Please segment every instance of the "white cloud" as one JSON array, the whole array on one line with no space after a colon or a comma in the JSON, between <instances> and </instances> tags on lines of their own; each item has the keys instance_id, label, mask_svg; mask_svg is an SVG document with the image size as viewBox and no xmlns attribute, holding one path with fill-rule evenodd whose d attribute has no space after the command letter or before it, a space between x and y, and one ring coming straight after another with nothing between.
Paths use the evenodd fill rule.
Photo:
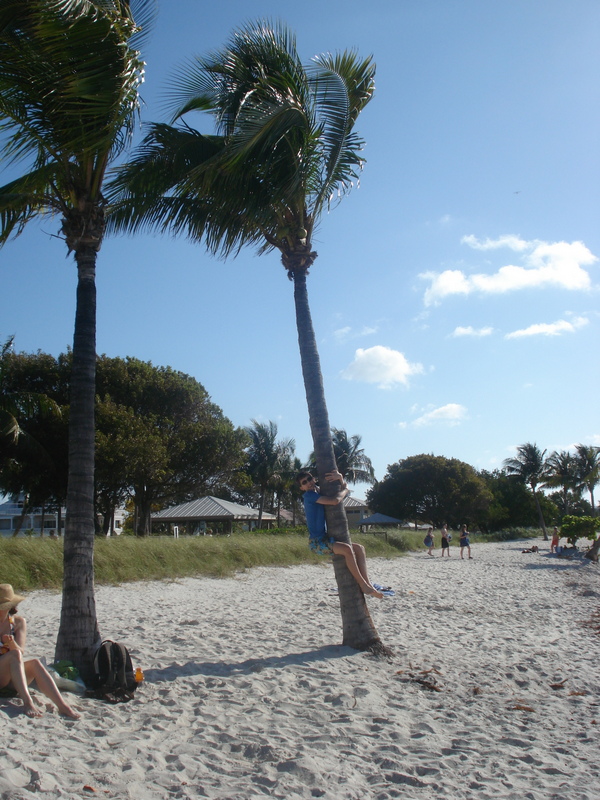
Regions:
<instances>
[{"instance_id":1,"label":"white cloud","mask_svg":"<svg viewBox=\"0 0 600 800\"><path fill-rule=\"evenodd\" d=\"M471 326L457 326L452 334L453 337L472 336L477 337L490 336L493 332L493 328L488 326L478 329L476 329Z\"/></svg>"},{"instance_id":2,"label":"white cloud","mask_svg":"<svg viewBox=\"0 0 600 800\"><path fill-rule=\"evenodd\" d=\"M438 408L433 409L425 413L409 424L414 427L418 427L427 426L438 423L446 424L452 426L460 424L467 416L467 410L464 406L454 403L450 403ZM399 427L403 428L407 427L407 423L399 423Z\"/></svg>"},{"instance_id":3,"label":"white cloud","mask_svg":"<svg viewBox=\"0 0 600 800\"><path fill-rule=\"evenodd\" d=\"M529 288L557 287L571 291L591 289L591 277L583 267L595 263L598 259L581 241L548 243L537 240L526 241L517 236L506 235L494 240L479 241L473 236L464 236L462 242L475 249L484 251L502 248L508 248L521 254L523 265L505 265L492 274L478 273L469 275L461 270L446 270L440 273L430 272L420 274L421 278L430 282L424 296L424 306L439 304L444 298L452 295L487 294L499 294Z\"/></svg>"},{"instance_id":4,"label":"white cloud","mask_svg":"<svg viewBox=\"0 0 600 800\"><path fill-rule=\"evenodd\" d=\"M387 389L398 383L407 385L411 376L423 373L423 366L418 363L410 363L402 353L384 346L376 346L366 349L360 348L356 350L354 360L340 375L345 379L377 384L379 388Z\"/></svg>"},{"instance_id":5,"label":"white cloud","mask_svg":"<svg viewBox=\"0 0 600 800\"><path fill-rule=\"evenodd\" d=\"M348 340L349 339L372 335L377 332L377 328L368 326L364 326L359 330L354 330L349 326L345 326L345 327L335 330L333 334L335 339L340 343Z\"/></svg>"},{"instance_id":6,"label":"white cloud","mask_svg":"<svg viewBox=\"0 0 600 800\"><path fill-rule=\"evenodd\" d=\"M534 324L524 329L517 330L505 335L505 339L511 339L542 335L545 336L557 336L566 333L573 333L577 330L587 325L590 321L585 317L576 317L571 321L565 320L561 320L551 323L542 323Z\"/></svg>"},{"instance_id":7,"label":"white cloud","mask_svg":"<svg viewBox=\"0 0 600 800\"><path fill-rule=\"evenodd\" d=\"M348 338L351 331L351 326L347 326L342 328L335 330L333 334L335 339L339 341L343 341Z\"/></svg>"},{"instance_id":8,"label":"white cloud","mask_svg":"<svg viewBox=\"0 0 600 800\"><path fill-rule=\"evenodd\" d=\"M492 250L505 247L517 252L521 252L529 249L532 244L537 244L537 240L534 242L528 242L516 235L508 234L502 235L497 239L493 240L487 239L483 241L478 240L474 235L463 236L460 242L466 244L475 249L483 251Z\"/></svg>"}]
</instances>

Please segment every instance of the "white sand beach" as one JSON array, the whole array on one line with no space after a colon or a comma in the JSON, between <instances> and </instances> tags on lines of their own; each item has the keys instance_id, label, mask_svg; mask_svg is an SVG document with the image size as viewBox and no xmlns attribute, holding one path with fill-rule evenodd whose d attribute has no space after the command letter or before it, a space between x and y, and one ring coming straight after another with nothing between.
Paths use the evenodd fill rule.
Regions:
<instances>
[{"instance_id":1,"label":"white sand beach","mask_svg":"<svg viewBox=\"0 0 600 800\"><path fill-rule=\"evenodd\" d=\"M125 643L147 678L132 702L116 706L68 695L83 718L71 722L50 711L33 721L19 711L20 700L0 699L0 798L77 799L96 796L124 800L287 798L339 800L438 800L597 800L600 796L598 733L600 726L600 635L587 623L600 608L599 567L583 559L564 560L548 555L549 543L538 542L541 554L521 554L523 542L473 545L473 561L461 561L454 546L450 560L419 553L398 560L370 560L371 580L394 587L396 597L367 601L382 640L396 652L390 661L342 648L339 607L331 565L256 569L227 580L195 579L96 588L98 618L103 636ZM20 607L29 624L28 654L52 659L61 596L47 592L33 592Z\"/></svg>"}]
</instances>

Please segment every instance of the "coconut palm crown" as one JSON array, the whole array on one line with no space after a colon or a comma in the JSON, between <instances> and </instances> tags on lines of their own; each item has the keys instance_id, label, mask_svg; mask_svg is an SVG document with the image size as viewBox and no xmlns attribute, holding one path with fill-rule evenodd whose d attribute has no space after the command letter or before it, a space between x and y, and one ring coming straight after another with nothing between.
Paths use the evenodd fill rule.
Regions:
<instances>
[{"instance_id":1,"label":"coconut palm crown","mask_svg":"<svg viewBox=\"0 0 600 800\"><path fill-rule=\"evenodd\" d=\"M373 96L375 66L370 58L361 60L354 52L316 56L306 68L299 59L294 36L283 26L265 22L243 27L233 34L227 48L206 58L197 58L179 72L171 93L174 126L155 124L130 165L113 185L123 202L116 209L111 223L121 229L157 228L204 240L210 251L224 257L244 245L255 244L261 251L279 249L284 266L291 273L308 269L316 258L310 242L322 212L351 189L362 168L362 139L352 130L359 114ZM214 121L217 135L203 135L181 119L197 111L210 113Z\"/></svg>"}]
</instances>

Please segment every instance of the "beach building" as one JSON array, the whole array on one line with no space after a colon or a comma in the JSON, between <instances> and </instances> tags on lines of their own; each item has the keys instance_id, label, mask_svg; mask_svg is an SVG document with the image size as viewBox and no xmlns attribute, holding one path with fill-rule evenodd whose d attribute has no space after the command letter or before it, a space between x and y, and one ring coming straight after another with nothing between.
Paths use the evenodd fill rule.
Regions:
<instances>
[{"instance_id":1,"label":"beach building","mask_svg":"<svg viewBox=\"0 0 600 800\"><path fill-rule=\"evenodd\" d=\"M213 530L218 532L228 533L232 532L234 522L241 523L243 530L252 530L257 527L259 510L211 496L201 498L171 507L151 515L152 532L164 531L177 535L184 532L191 535L204 535ZM276 516L263 511L262 519L263 527L273 527L277 520Z\"/></svg>"},{"instance_id":2,"label":"beach building","mask_svg":"<svg viewBox=\"0 0 600 800\"><path fill-rule=\"evenodd\" d=\"M53 531L58 536L64 535L66 510L63 506L59 511L56 507L50 509L39 507L25 507L25 502L23 496L13 496L5 502L0 504L0 536L50 535ZM120 534L128 513L124 508L115 509L113 530L116 535Z\"/></svg>"},{"instance_id":3,"label":"beach building","mask_svg":"<svg viewBox=\"0 0 600 800\"><path fill-rule=\"evenodd\" d=\"M370 511L365 502L347 495L344 499L343 503L346 513L349 528L356 528L360 526L362 519L370 514Z\"/></svg>"},{"instance_id":4,"label":"beach building","mask_svg":"<svg viewBox=\"0 0 600 800\"><path fill-rule=\"evenodd\" d=\"M13 536L18 531L19 535L34 534L40 535L43 530L44 535L48 535L53 531L58 535L64 534L64 520L65 510L61 508L61 513L56 509L50 510L39 507L26 508L24 514L24 501L22 497L13 497L0 505L0 534L4 536Z\"/></svg>"}]
</instances>

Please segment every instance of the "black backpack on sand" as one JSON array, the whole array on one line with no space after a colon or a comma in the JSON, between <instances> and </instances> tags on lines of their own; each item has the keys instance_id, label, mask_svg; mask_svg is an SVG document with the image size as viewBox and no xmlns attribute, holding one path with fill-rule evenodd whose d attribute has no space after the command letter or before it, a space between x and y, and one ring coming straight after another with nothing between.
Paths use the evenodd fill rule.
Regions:
<instances>
[{"instance_id":1,"label":"black backpack on sand","mask_svg":"<svg viewBox=\"0 0 600 800\"><path fill-rule=\"evenodd\" d=\"M132 699L137 686L135 675L130 655L126 647L122 644L107 640L102 642L94 658L95 677L92 682L91 696L113 703L126 702Z\"/></svg>"}]
</instances>

